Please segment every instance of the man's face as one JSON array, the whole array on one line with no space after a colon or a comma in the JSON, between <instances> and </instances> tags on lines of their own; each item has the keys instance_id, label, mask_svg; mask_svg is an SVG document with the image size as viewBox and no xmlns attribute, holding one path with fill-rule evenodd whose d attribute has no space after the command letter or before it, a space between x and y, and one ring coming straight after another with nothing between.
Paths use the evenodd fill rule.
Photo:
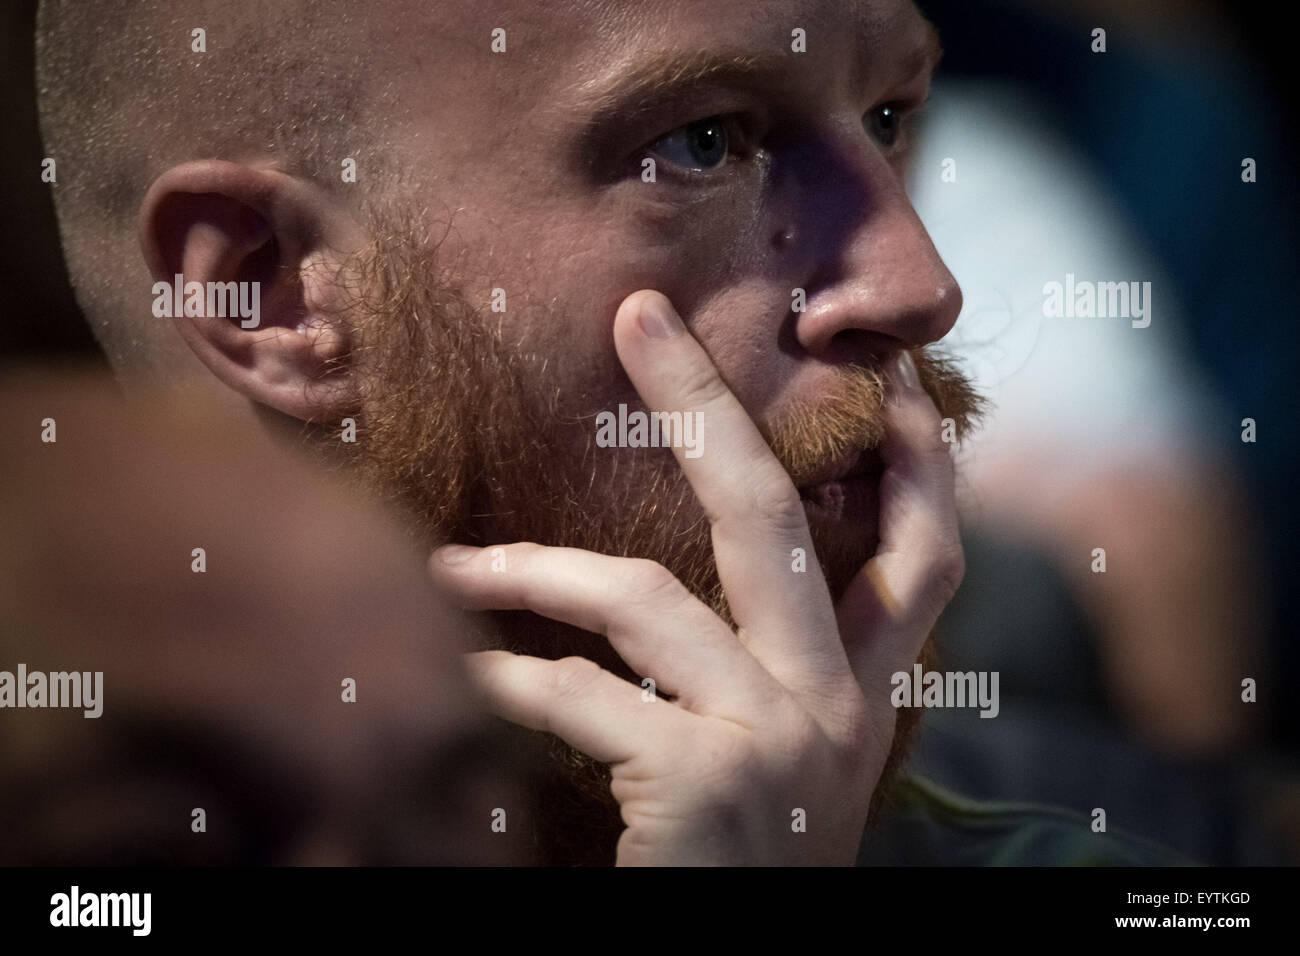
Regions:
<instances>
[{"instance_id":1,"label":"man's face","mask_svg":"<svg viewBox=\"0 0 1300 956\"><path fill-rule=\"evenodd\" d=\"M852 573L872 552L876 514L872 478L828 488L819 481L879 439L880 363L901 348L916 349L946 334L960 309L960 293L902 192L908 111L924 100L937 51L931 29L909 2L782 1L672 2L594 2L485 12L468 4L437 25L438 46L411 53L423 68L400 73L411 154L401 210L425 209L405 232L436 238L438 268L405 262L396 269L428 288L449 279L475 315L443 320L486 326L500 348L474 345L464 360L485 385L444 394L427 376L449 380L448 353L466 348L463 333L414 344L400 320L370 334L375 351L369 416L403 460L392 482L430 484L428 458L456 457L466 439L451 440L435 426L399 422L446 403L456 410L435 417L476 417L496 445L469 469L480 479L474 529L441 523L448 534L475 534L483 541L529 538L660 558L691 584L710 585L699 514L667 450L596 448L597 414L640 404L615 355L610 326L620 300L639 288L655 288L669 296L800 485L821 551L843 553L826 571L832 579ZM922 361L923 373L950 396L946 413L962 420L970 405L960 380ZM433 488L424 509L445 507L446 486ZM495 27L506 29L503 53L490 46ZM483 359L495 351L511 354L509 368ZM403 289L406 310L426 289ZM504 292L504 311L492 311L493 289ZM456 312L427 302L421 314Z\"/></svg>"},{"instance_id":2,"label":"man's face","mask_svg":"<svg viewBox=\"0 0 1300 956\"><path fill-rule=\"evenodd\" d=\"M935 51L929 26L905 0L667 0L510 5L509 12L470 7L433 33L439 42L423 50L419 68L403 72L412 153L406 165L435 235L452 225L444 246L473 301L488 306L494 288L506 293L503 327L549 353L551 379L568 394L586 393L590 413L632 396L614 355L610 326L618 302L639 288L657 288L671 299L756 419L823 393L835 364L862 362L938 339L953 325L961 295L906 199L901 182L908 130L905 113L925 99ZM489 42L493 27L506 29L505 52L492 53ZM806 312L792 312L794 289L805 290ZM655 183L643 182L644 159L655 160ZM806 52L792 52L796 29L806 38Z\"/></svg>"}]
</instances>

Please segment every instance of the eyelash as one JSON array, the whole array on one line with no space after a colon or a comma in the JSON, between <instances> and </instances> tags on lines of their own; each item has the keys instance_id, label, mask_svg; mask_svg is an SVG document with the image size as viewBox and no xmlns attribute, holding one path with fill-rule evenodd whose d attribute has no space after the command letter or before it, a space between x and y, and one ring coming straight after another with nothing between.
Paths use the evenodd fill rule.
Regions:
<instances>
[{"instance_id":1,"label":"eyelash","mask_svg":"<svg viewBox=\"0 0 1300 956\"><path fill-rule=\"evenodd\" d=\"M726 157L719 166L704 170L685 167L670 160L663 160L662 165L681 179L696 181L717 176L730 166L752 156L759 151L753 140L758 138L749 134L744 114L736 113L717 114L679 125L653 140L637 152L636 157L639 164L647 157L655 158L657 167L662 159L655 149L667 139L694 126L715 121L721 124L728 132ZM923 112L929 101L928 95L924 100L903 100L887 102L874 107L862 116L864 129L872 115L885 110L893 110L897 113L898 133L896 141L891 145L879 144L881 149L891 158L904 159L912 146L909 127L917 115Z\"/></svg>"},{"instance_id":2,"label":"eyelash","mask_svg":"<svg viewBox=\"0 0 1300 956\"><path fill-rule=\"evenodd\" d=\"M874 113L888 109L896 112L899 129L897 141L893 145L881 147L890 152L905 152L908 141L909 123L914 121L916 116L923 111L929 99L919 102L898 101L886 103L874 108L864 115L863 119L864 125L868 118Z\"/></svg>"},{"instance_id":3,"label":"eyelash","mask_svg":"<svg viewBox=\"0 0 1300 956\"><path fill-rule=\"evenodd\" d=\"M641 148L636 155L639 162L648 156L655 159L657 168L661 167L666 171L681 178L694 181L715 177L728 167L752 157L756 149L757 137L753 128L755 124L742 113L725 113L710 116L678 125ZM693 127L702 127L706 124L717 124L724 130L726 151L720 166L707 169L696 169L684 166L663 156L658 147L675 135L685 133Z\"/></svg>"}]
</instances>

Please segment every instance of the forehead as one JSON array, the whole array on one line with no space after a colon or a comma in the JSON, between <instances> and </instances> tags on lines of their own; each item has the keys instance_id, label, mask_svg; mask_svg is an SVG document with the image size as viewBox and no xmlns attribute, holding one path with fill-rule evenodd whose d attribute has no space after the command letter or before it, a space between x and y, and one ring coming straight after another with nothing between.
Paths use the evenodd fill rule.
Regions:
<instances>
[{"instance_id":1,"label":"forehead","mask_svg":"<svg viewBox=\"0 0 1300 956\"><path fill-rule=\"evenodd\" d=\"M912 0L577 0L564 4L539 4L526 0L522 2L497 4L494 12L499 21L504 17L538 30L556 29L569 33L577 30L609 39L625 38L629 34L651 34L690 31L702 40L711 36L725 42L734 31L771 31L788 36L789 30L799 26L810 31L830 27L837 30L852 29L859 32L882 31L912 20L918 22L922 19Z\"/></svg>"},{"instance_id":2,"label":"forehead","mask_svg":"<svg viewBox=\"0 0 1300 956\"><path fill-rule=\"evenodd\" d=\"M490 93L523 95L598 88L653 59L665 61L670 54L790 54L793 30L803 30L808 54L789 58L788 69L792 75L857 63L865 69L902 69L899 57L932 58L937 44L932 29L910 0L572 0L560 4L520 0L484 4L478 0L451 0L447 3L421 4L418 29L407 29L414 21L398 17L396 44L418 44L415 56L423 83L457 87L471 98ZM495 30L504 31L505 52L492 55L489 48Z\"/></svg>"}]
</instances>

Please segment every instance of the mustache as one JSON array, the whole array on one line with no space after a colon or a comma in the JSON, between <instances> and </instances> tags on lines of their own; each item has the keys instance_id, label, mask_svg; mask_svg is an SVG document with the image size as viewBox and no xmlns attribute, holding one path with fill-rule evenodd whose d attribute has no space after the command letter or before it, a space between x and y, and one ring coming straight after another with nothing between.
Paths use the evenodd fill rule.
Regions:
<instances>
[{"instance_id":1,"label":"mustache","mask_svg":"<svg viewBox=\"0 0 1300 956\"><path fill-rule=\"evenodd\" d=\"M796 486L800 486L832 464L856 452L874 450L885 437L885 407L888 381L879 367L850 364L836 368L833 383L815 401L803 398L790 406L769 422L759 424L759 429ZM934 403L941 419L950 419L958 443L972 432L987 410L986 400L980 396L967 376L952 359L928 348L911 351L922 386Z\"/></svg>"}]
</instances>

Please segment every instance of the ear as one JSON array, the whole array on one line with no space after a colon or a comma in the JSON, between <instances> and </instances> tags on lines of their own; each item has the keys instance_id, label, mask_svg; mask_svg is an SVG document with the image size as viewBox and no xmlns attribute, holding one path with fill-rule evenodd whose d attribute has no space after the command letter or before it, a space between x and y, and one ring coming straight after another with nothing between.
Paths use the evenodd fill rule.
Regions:
<instances>
[{"instance_id":1,"label":"ear","mask_svg":"<svg viewBox=\"0 0 1300 956\"><path fill-rule=\"evenodd\" d=\"M227 386L244 396L304 421L330 420L353 405L357 392L351 371L341 363L352 343L329 309L340 293L333 280L343 257L362 240L354 218L317 187L273 169L216 160L188 162L165 171L152 185L140 207L140 241L154 280L154 313L163 322L168 315L198 358Z\"/></svg>"}]
</instances>

